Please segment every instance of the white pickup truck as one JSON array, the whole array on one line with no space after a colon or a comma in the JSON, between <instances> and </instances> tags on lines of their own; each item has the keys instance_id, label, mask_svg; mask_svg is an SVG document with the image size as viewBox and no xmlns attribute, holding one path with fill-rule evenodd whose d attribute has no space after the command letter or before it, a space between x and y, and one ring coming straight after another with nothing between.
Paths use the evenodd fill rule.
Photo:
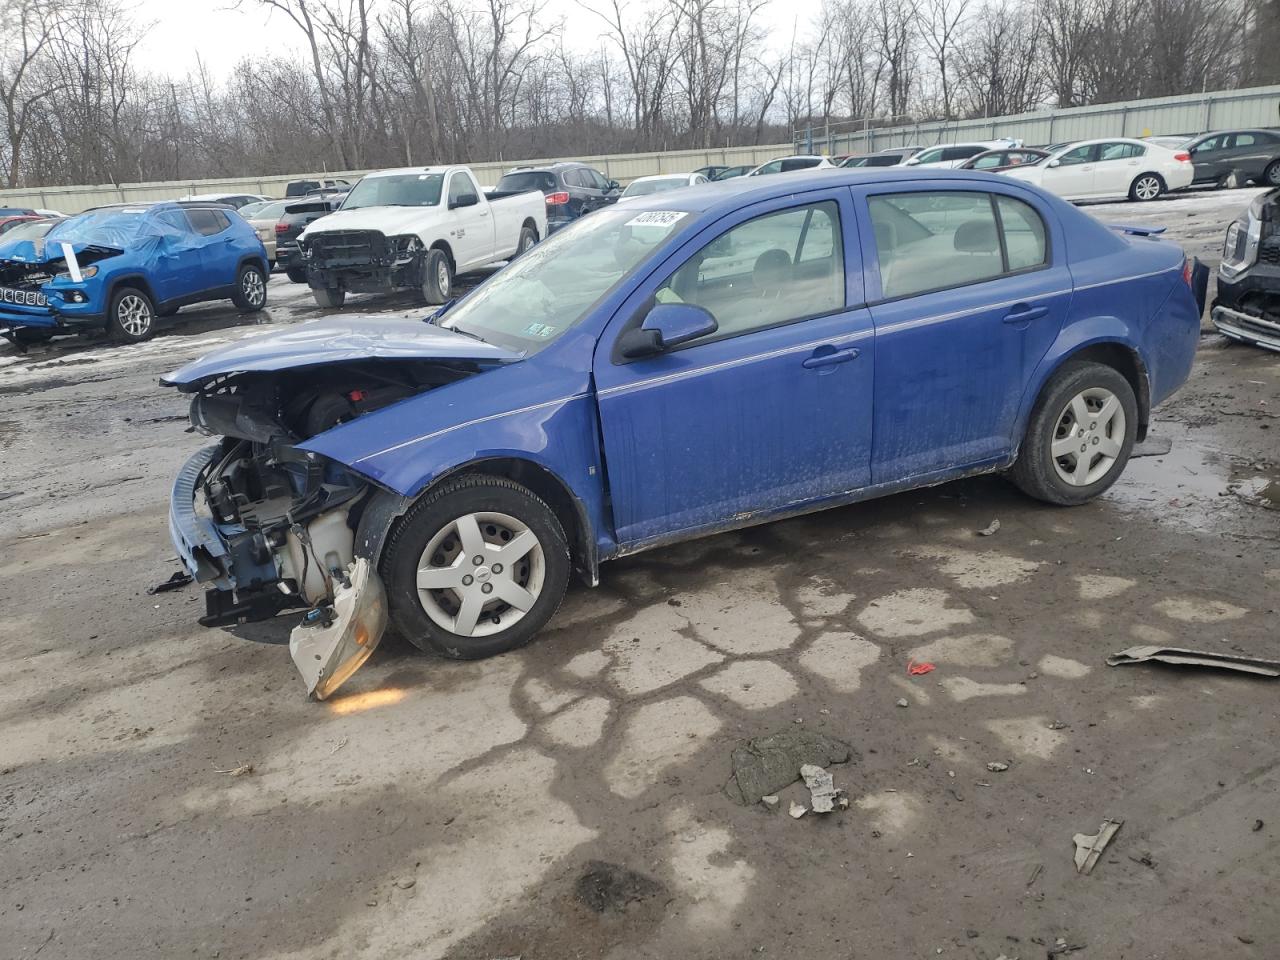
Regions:
<instances>
[{"instance_id":1,"label":"white pickup truck","mask_svg":"<svg viewBox=\"0 0 1280 960\"><path fill-rule=\"evenodd\" d=\"M540 191L486 196L466 166L435 166L388 170L368 174L353 187L340 208L308 228L298 237L302 259L316 302L320 307L340 307L348 292L388 292L401 289L420 289L428 304L443 304L451 298L456 275L520 255L547 234L546 203Z\"/></svg>"}]
</instances>

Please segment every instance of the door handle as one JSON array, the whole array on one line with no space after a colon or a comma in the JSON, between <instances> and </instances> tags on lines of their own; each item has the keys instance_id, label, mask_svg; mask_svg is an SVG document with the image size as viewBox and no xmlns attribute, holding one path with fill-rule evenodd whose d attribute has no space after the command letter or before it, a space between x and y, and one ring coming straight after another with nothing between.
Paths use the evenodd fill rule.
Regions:
<instances>
[{"instance_id":1,"label":"door handle","mask_svg":"<svg viewBox=\"0 0 1280 960\"><path fill-rule=\"evenodd\" d=\"M860 351L856 348L849 348L837 349L829 346L818 347L813 354L802 361L802 366L807 369L812 369L852 361L860 355Z\"/></svg>"},{"instance_id":2,"label":"door handle","mask_svg":"<svg viewBox=\"0 0 1280 960\"><path fill-rule=\"evenodd\" d=\"M1034 306L1029 306L1025 304L1017 304L1011 311L1004 316L1003 322L1009 324L1022 323L1043 317L1049 312L1049 307L1044 305Z\"/></svg>"}]
</instances>

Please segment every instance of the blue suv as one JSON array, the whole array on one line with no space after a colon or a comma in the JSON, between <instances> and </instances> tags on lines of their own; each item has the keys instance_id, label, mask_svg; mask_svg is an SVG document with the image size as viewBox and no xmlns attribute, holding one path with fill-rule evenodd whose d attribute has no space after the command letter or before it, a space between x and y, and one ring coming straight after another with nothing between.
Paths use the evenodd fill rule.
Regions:
<instances>
[{"instance_id":1,"label":"blue suv","mask_svg":"<svg viewBox=\"0 0 1280 960\"><path fill-rule=\"evenodd\" d=\"M542 166L517 167L503 176L490 196L491 199L537 189L545 195L549 234L555 232L583 215L615 203L621 195L621 188L618 182L607 178L597 170L581 162L561 162Z\"/></svg>"},{"instance_id":2,"label":"blue suv","mask_svg":"<svg viewBox=\"0 0 1280 960\"><path fill-rule=\"evenodd\" d=\"M229 298L241 311L260 311L267 302L268 257L254 229L227 206L211 203L153 203L98 207L55 225L44 238L0 245L0 333L19 344L43 340L59 333L105 330L119 341L133 344L153 336L157 317L173 316L183 305Z\"/></svg>"}]
</instances>

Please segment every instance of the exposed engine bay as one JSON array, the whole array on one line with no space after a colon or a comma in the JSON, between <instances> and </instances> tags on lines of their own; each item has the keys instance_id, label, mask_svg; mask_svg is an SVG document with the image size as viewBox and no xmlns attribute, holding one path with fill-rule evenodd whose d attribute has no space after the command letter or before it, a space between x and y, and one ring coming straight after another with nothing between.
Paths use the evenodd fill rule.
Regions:
<instances>
[{"instance_id":1,"label":"exposed engine bay","mask_svg":"<svg viewBox=\"0 0 1280 960\"><path fill-rule=\"evenodd\" d=\"M220 626L265 619L289 609L308 609L289 644L312 693L321 697L352 673L374 649L386 620L385 598L372 561L355 557L355 531L372 487L367 480L335 462L296 446L304 440L406 398L471 375L478 367L465 362L383 360L265 373L243 373L214 378L192 388L190 419L196 431L221 439L191 462L191 517L174 513L171 524L195 530L208 523L211 533L184 558L198 580L213 586L206 594L205 626ZM201 539L188 531L190 543Z\"/></svg>"}]
</instances>

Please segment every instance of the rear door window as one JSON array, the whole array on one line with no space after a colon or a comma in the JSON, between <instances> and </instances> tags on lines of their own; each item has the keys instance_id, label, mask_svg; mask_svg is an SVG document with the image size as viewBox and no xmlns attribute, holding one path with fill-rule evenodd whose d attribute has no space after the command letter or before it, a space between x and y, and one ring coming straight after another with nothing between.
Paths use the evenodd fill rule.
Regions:
<instances>
[{"instance_id":1,"label":"rear door window","mask_svg":"<svg viewBox=\"0 0 1280 960\"><path fill-rule=\"evenodd\" d=\"M212 209L188 209L186 214L193 230L200 235L207 236L216 235L230 226L230 220L223 211Z\"/></svg>"},{"instance_id":2,"label":"rear door window","mask_svg":"<svg viewBox=\"0 0 1280 960\"><path fill-rule=\"evenodd\" d=\"M1119 142L1101 144L1099 154L1099 161L1103 162L1136 158L1145 155L1145 148L1136 144Z\"/></svg>"},{"instance_id":3,"label":"rear door window","mask_svg":"<svg viewBox=\"0 0 1280 960\"><path fill-rule=\"evenodd\" d=\"M868 204L874 233L883 299L888 300L980 282L1046 264L1048 255L1045 222L1035 210L1020 200L981 192L961 191L920 191L868 197Z\"/></svg>"}]
</instances>

